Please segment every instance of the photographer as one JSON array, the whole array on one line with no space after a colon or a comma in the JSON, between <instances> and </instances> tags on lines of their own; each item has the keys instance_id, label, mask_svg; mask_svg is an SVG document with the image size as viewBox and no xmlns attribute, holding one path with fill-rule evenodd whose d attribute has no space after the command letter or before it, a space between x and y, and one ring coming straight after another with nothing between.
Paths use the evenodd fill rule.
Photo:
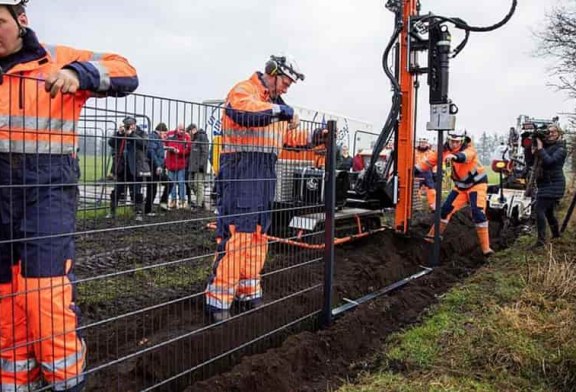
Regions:
<instances>
[{"instance_id":1,"label":"photographer","mask_svg":"<svg viewBox=\"0 0 576 392\"><path fill-rule=\"evenodd\" d=\"M145 177L150 177L150 167L146 158L147 138L146 132L136 125L136 120L131 117L127 117L123 120L123 124L119 129L115 136L111 138L108 142L115 152L115 171L116 183L110 195L110 212L106 218L115 218L120 195L125 194L127 188L134 203L135 219L142 222L142 214L143 196L141 192L141 187Z\"/></svg>"},{"instance_id":2,"label":"photographer","mask_svg":"<svg viewBox=\"0 0 576 392\"><path fill-rule=\"evenodd\" d=\"M565 190L565 178L563 172L563 166L565 162L567 154L565 143L561 140L562 130L557 124L550 124L546 130L538 130L534 132L535 146L535 162L533 167L537 190L535 207L538 238L534 248L545 246L546 242L546 220L551 229L552 238L556 238L560 237L559 225L555 215L555 208L559 201L563 197Z\"/></svg>"}]
</instances>

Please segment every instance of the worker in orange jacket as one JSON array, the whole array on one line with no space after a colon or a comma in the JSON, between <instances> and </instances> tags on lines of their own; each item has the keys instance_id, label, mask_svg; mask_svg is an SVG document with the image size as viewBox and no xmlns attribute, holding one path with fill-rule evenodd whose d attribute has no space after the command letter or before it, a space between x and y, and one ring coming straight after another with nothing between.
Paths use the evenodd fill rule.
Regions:
<instances>
[{"instance_id":1,"label":"worker in orange jacket","mask_svg":"<svg viewBox=\"0 0 576 392\"><path fill-rule=\"evenodd\" d=\"M3 70L0 90L0 378L2 391L29 391L46 386L54 391L80 391L85 383L86 345L77 332L77 308L73 283L74 238L79 170L75 154L78 143L76 129L82 106L89 97L108 95L122 96L136 89L138 81L134 68L121 56L40 44L34 32L29 28L23 0L0 0L0 66Z\"/></svg>"},{"instance_id":2,"label":"worker in orange jacket","mask_svg":"<svg viewBox=\"0 0 576 392\"><path fill-rule=\"evenodd\" d=\"M435 167L434 169L416 174L422 179L419 184L419 190L423 190L426 196L427 202L431 210L434 211L436 204L436 196L434 176ZM428 158L428 156L436 153L432 149L430 144L426 138L420 138L415 151L415 161L417 166Z\"/></svg>"},{"instance_id":3,"label":"worker in orange jacket","mask_svg":"<svg viewBox=\"0 0 576 392\"><path fill-rule=\"evenodd\" d=\"M282 97L293 83L304 80L304 76L293 59L286 56L272 56L266 64L264 72L256 72L250 78L235 85L230 91L226 99L222 121L222 143L220 159L220 168L216 180L218 218L217 225L217 252L206 292L206 309L213 321L219 321L230 317L230 309L233 301L237 301L244 310L260 305L262 295L260 276L268 251L267 233L271 223L271 211L275 195L276 177L275 165L278 155L284 146L299 147L309 146L308 133L298 130L299 118L294 109L285 103Z\"/></svg>"},{"instance_id":4,"label":"worker in orange jacket","mask_svg":"<svg viewBox=\"0 0 576 392\"><path fill-rule=\"evenodd\" d=\"M494 253L490 247L489 232L489 223L485 214L487 199L487 173L479 161L477 153L465 131L455 131L448 134L448 141L444 145L442 155L444 161L452 167L451 177L455 186L444 202L441 209L440 235L444 232L452 215L465 206L470 205L481 249L484 255L488 256ZM433 170L437 163L437 154L432 154L416 165L416 169L422 172ZM432 241L434 237L434 225L427 235L427 241Z\"/></svg>"}]
</instances>

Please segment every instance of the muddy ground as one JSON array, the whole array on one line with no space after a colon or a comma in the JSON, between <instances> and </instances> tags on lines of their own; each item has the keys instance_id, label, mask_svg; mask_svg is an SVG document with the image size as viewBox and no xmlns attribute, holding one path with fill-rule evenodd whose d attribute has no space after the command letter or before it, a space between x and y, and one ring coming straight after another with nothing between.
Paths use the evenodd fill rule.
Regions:
<instances>
[{"instance_id":1,"label":"muddy ground","mask_svg":"<svg viewBox=\"0 0 576 392\"><path fill-rule=\"evenodd\" d=\"M473 225L466 213L455 216L446 233L442 251L442 265L429 274L392 293L345 313L329 328L318 332L318 312L322 303L323 265L319 262L305 263L322 257L322 251L296 249L279 244L271 247L264 280L266 306L218 327L207 328L208 323L202 311L202 292L210 267L214 245L213 233L203 228L211 218L209 213L174 212L167 217L147 218L149 226L118 231L106 231L111 228L133 224L128 220L114 222L86 221L79 224L79 230L98 230L78 238L77 274L80 280L80 302L84 315L83 323L90 351L89 366L99 368L90 378L89 390L140 390L180 374L184 376L160 386L159 391L324 391L365 369L367 360L389 334L417 321L424 310L436 301L437 297L486 262L479 251ZM429 217L421 217L409 237L387 231L336 248L334 304L342 304L347 299L356 299L419 271L428 264L432 248L419 237L428 229ZM503 232L497 224L490 225L495 250L504 247L515 237L513 232ZM200 363L234 348L239 344L247 344L246 349L202 367ZM147 270L146 266L183 259L191 259L159 270ZM277 328L278 332L251 345L246 343ZM288 329L282 329L283 325L300 318L304 321ZM183 335L187 337L158 348L153 347ZM174 300L172 305L136 311ZM91 276L109 274L109 278L90 281ZM132 273L114 276L114 272L135 269ZM114 319L119 315L135 311L135 315ZM127 359L109 366L105 364L123 357ZM295 292L301 293L282 302L282 298ZM173 224L152 225L171 219ZM304 261L302 268L290 267ZM144 355L133 354L144 349Z\"/></svg>"}]
</instances>

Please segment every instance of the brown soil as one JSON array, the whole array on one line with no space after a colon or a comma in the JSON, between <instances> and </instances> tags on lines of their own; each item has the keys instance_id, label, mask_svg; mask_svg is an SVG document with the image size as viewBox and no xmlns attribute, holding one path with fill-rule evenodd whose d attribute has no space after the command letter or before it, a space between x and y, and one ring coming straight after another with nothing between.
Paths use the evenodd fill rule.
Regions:
<instances>
[{"instance_id":1,"label":"brown soil","mask_svg":"<svg viewBox=\"0 0 576 392\"><path fill-rule=\"evenodd\" d=\"M442 249L442 265L429 274L388 295L360 306L356 310L345 313L329 328L317 332L318 322L308 322L280 332L228 357L193 371L163 386L158 390L215 391L325 391L328 386L334 387L364 368L368 360L390 333L417 321L424 310L435 302L436 298L485 262L478 249L474 228L467 213L454 217L446 233ZM313 265L264 279L266 306L218 327L208 329L97 372L90 378L88 390L139 390L186 371L217 355L299 318L304 318L322 307L322 265ZM126 232L125 236L112 232L98 232L78 241L78 276L82 278L199 254L208 255L213 251L213 234L202 229L206 221L148 227ZM428 264L431 247L420 239L431 221L425 216L413 225L412 237L385 232L336 248L334 304L342 304L345 299L356 299L419 271ZM202 310L202 297L198 296L161 308L91 328L86 331L91 366L97 366L208 325ZM203 278L189 286L157 289L136 280L133 287L111 300L91 301L83 305L84 323L95 322L148 306L174 300L202 291L205 283ZM271 250L271 260L264 271L321 256L321 252L278 247ZM495 250L504 247L514 237L513 233L503 233L498 225L490 224ZM288 301L274 302L298 289L305 290L316 285L320 286ZM189 268L207 268L211 259L190 260ZM113 223L87 223L81 229L105 229ZM169 217L177 221L190 218L190 214L176 213ZM263 353L270 346L276 347Z\"/></svg>"},{"instance_id":2,"label":"brown soil","mask_svg":"<svg viewBox=\"0 0 576 392\"><path fill-rule=\"evenodd\" d=\"M325 391L340 386L344 380L352 378L371 365L367 362L380 348L389 334L418 321L425 309L435 302L438 296L473 272L487 260L479 252L473 225L466 214L459 214L453 220L446 233L442 249L442 265L429 274L388 295L360 306L354 310L346 313L329 328L315 333L305 332L288 338L280 347L271 349L264 353L245 358L229 372L195 384L188 388L185 392L216 391L236 392L245 391L255 392L262 391ZM431 249L421 239L405 237L388 232L336 249L336 290L339 296L355 298L368 290L381 288L390 283L391 277L401 278L414 271L414 266L426 265ZM514 238L514 232L501 232L499 225L490 224L493 246L496 250L507 246ZM429 220L425 219L416 225L415 233L423 234L428 227Z\"/></svg>"}]
</instances>

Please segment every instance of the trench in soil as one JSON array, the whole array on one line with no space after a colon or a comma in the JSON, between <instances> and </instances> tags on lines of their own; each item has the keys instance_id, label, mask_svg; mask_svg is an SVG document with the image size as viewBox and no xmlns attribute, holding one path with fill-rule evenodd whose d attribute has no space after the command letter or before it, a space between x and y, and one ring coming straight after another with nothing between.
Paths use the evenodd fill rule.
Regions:
<instances>
[{"instance_id":1,"label":"trench in soil","mask_svg":"<svg viewBox=\"0 0 576 392\"><path fill-rule=\"evenodd\" d=\"M384 341L389 334L417 321L422 311L436 301L436 297L473 272L486 261L479 250L473 224L465 210L453 218L445 234L442 246L442 264L431 273L388 295L362 305L338 318L330 328L318 331L318 319L315 315L322 305L323 266L321 261L311 262L305 267L290 269L295 263L322 259L322 251L292 248L279 244L271 247L263 278L264 306L215 328L205 329L208 323L204 315L201 294L210 268L214 246L213 233L204 230L206 220L178 223L191 218L190 214L181 213L170 216L176 223L130 230L93 233L77 240L77 274L79 279L174 260L189 258L186 262L168 266L152 276L148 270L94 282L80 283L80 305L83 311L83 325L98 323L122 314L170 301L174 304L104 323L85 330L89 351L89 363L92 368L144 349L151 351L97 371L89 377L88 391L110 390L137 391L168 379L182 372L183 376L161 386L158 390L175 391L325 391L328 386L337 387L342 380L361 370L362 364ZM333 303L340 304L346 299L356 299L422 270L429 262L432 247L420 239L432 222L427 215L413 223L411 237L396 234L389 230L336 248ZM515 236L512 230L503 230L499 224L491 223L490 229L493 246L496 250L506 247ZM277 333L193 371L199 364L276 329ZM82 229L104 229L115 224L107 222L84 222ZM154 350L155 344L162 344L180 336L187 336ZM305 320L285 329L280 327L300 318ZM175 277L166 280L164 275Z\"/></svg>"}]
</instances>

